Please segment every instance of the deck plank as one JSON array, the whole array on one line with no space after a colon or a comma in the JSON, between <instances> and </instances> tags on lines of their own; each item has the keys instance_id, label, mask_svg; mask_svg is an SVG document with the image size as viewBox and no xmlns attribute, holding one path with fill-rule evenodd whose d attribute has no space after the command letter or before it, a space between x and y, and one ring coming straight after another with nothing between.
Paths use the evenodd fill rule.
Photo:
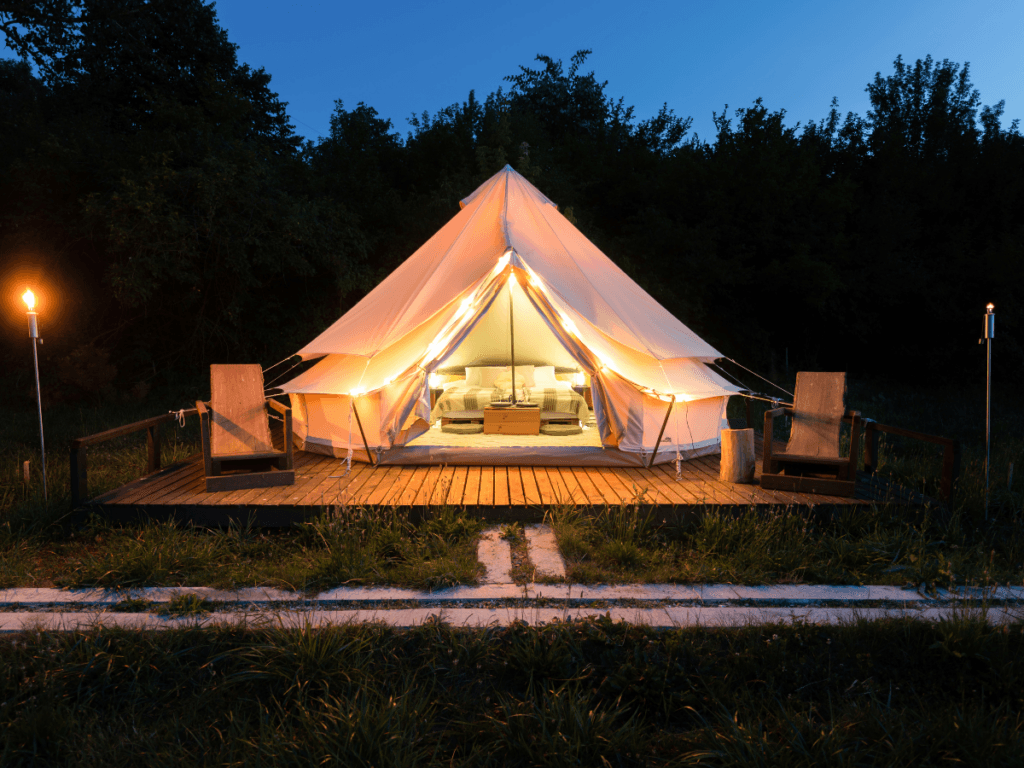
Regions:
<instances>
[{"instance_id":1,"label":"deck plank","mask_svg":"<svg viewBox=\"0 0 1024 768\"><path fill-rule=\"evenodd\" d=\"M539 495L540 500L539 503L543 506L547 506L551 504L553 500L553 492L545 467L532 467L531 469Z\"/></svg>"},{"instance_id":2,"label":"deck plank","mask_svg":"<svg viewBox=\"0 0 1024 768\"><path fill-rule=\"evenodd\" d=\"M351 504L361 506L366 504L368 499L377 489L388 472L388 468L376 465L372 467L369 475L363 484L356 490L352 490Z\"/></svg>"},{"instance_id":3,"label":"deck plank","mask_svg":"<svg viewBox=\"0 0 1024 768\"><path fill-rule=\"evenodd\" d=\"M509 471L507 467L503 466L493 467L494 471L494 483L493 502L494 506L504 507L510 505Z\"/></svg>"},{"instance_id":4,"label":"deck plank","mask_svg":"<svg viewBox=\"0 0 1024 768\"><path fill-rule=\"evenodd\" d=\"M429 470L428 466L418 466L413 469L408 482L402 490L401 494L397 497L394 502L396 506L408 507L414 505L423 483Z\"/></svg>"},{"instance_id":5,"label":"deck plank","mask_svg":"<svg viewBox=\"0 0 1024 768\"><path fill-rule=\"evenodd\" d=\"M588 496L582 488L571 467L554 468L559 474L560 478L567 489L573 504L579 506L586 506L592 503Z\"/></svg>"},{"instance_id":6,"label":"deck plank","mask_svg":"<svg viewBox=\"0 0 1024 768\"><path fill-rule=\"evenodd\" d=\"M676 478L675 468L674 463L655 465L651 471L656 473L660 473L666 476L666 481L678 497L682 499L682 503L688 505L700 504L697 494L697 490L681 473L679 481Z\"/></svg>"},{"instance_id":7,"label":"deck plank","mask_svg":"<svg viewBox=\"0 0 1024 768\"><path fill-rule=\"evenodd\" d=\"M432 506L443 506L447 504L448 494L453 483L455 468L451 466L443 466L436 480L436 484L432 490L429 503Z\"/></svg>"},{"instance_id":8,"label":"deck plank","mask_svg":"<svg viewBox=\"0 0 1024 768\"><path fill-rule=\"evenodd\" d=\"M462 506L463 502L468 470L467 466L460 466L455 468L447 497L447 504L454 506Z\"/></svg>"},{"instance_id":9,"label":"deck plank","mask_svg":"<svg viewBox=\"0 0 1024 768\"><path fill-rule=\"evenodd\" d=\"M402 476L402 467L398 466L391 466L384 470L376 486L373 491L366 495L364 504L373 506L377 506L383 504L386 498L394 493L396 484Z\"/></svg>"},{"instance_id":10,"label":"deck plank","mask_svg":"<svg viewBox=\"0 0 1024 768\"><path fill-rule=\"evenodd\" d=\"M353 462L350 473L346 475L346 463L342 460L329 469L325 469L317 473L303 489L303 495L296 500L296 505L303 506L319 505L324 506L350 502L352 490L356 489L365 480L372 468L367 464L360 462Z\"/></svg>"},{"instance_id":11,"label":"deck plank","mask_svg":"<svg viewBox=\"0 0 1024 768\"><path fill-rule=\"evenodd\" d=\"M525 498L525 503L529 506L537 506L543 504L542 491L536 475L534 471L535 467L529 466L524 466L520 468ZM546 480L545 476L545 485L547 485Z\"/></svg>"},{"instance_id":12,"label":"deck plank","mask_svg":"<svg viewBox=\"0 0 1024 768\"><path fill-rule=\"evenodd\" d=\"M606 479L597 467L583 467L578 469L583 471L583 472L595 489L598 495L595 499L595 504L605 505L617 503L618 495L611 490Z\"/></svg>"},{"instance_id":13,"label":"deck plank","mask_svg":"<svg viewBox=\"0 0 1024 768\"><path fill-rule=\"evenodd\" d=\"M599 505L603 503L603 496L598 490L594 483L587 474L582 467L567 468L573 474L579 488L588 505Z\"/></svg>"},{"instance_id":14,"label":"deck plank","mask_svg":"<svg viewBox=\"0 0 1024 768\"><path fill-rule=\"evenodd\" d=\"M182 489L195 482L197 477L203 477L201 463L193 462L171 475L170 482L161 482L153 487L140 487L125 497L118 498L117 503L131 504L138 503L162 503L163 498L180 494Z\"/></svg>"},{"instance_id":15,"label":"deck plank","mask_svg":"<svg viewBox=\"0 0 1024 768\"><path fill-rule=\"evenodd\" d=\"M521 471L522 467L508 466L509 502L510 506L525 506L527 503Z\"/></svg>"},{"instance_id":16,"label":"deck plank","mask_svg":"<svg viewBox=\"0 0 1024 768\"><path fill-rule=\"evenodd\" d=\"M417 507L425 507L430 505L432 496L437 485L442 471L442 466L428 466L423 482L417 492L411 504Z\"/></svg>"},{"instance_id":17,"label":"deck plank","mask_svg":"<svg viewBox=\"0 0 1024 768\"><path fill-rule=\"evenodd\" d=\"M606 467L596 468L606 483L610 493L614 495L608 501L609 504L616 505L620 505L625 503L632 498L632 491L623 481L619 476L618 471L619 468Z\"/></svg>"},{"instance_id":18,"label":"deck plank","mask_svg":"<svg viewBox=\"0 0 1024 768\"><path fill-rule=\"evenodd\" d=\"M90 501L97 503L128 504L135 503L140 499L147 499L153 497L162 490L182 483L184 479L193 475L195 471L194 462L190 462L176 468L168 468L150 476L139 479L119 488L110 490L98 495Z\"/></svg>"},{"instance_id":19,"label":"deck plank","mask_svg":"<svg viewBox=\"0 0 1024 768\"><path fill-rule=\"evenodd\" d=\"M463 494L463 503L469 505L478 504L482 505L490 503L484 500L490 497L490 490L488 486L488 480L486 471L488 467L470 466L468 470L465 490Z\"/></svg>"}]
</instances>

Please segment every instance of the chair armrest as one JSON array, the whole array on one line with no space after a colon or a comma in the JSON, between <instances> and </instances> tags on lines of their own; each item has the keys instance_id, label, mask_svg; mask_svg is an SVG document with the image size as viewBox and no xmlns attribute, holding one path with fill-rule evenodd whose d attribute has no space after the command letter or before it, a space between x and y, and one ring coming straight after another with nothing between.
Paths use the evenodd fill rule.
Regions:
<instances>
[{"instance_id":1,"label":"chair armrest","mask_svg":"<svg viewBox=\"0 0 1024 768\"><path fill-rule=\"evenodd\" d=\"M267 403L270 408L283 416L284 426L283 434L284 450L286 454L286 469L293 469L293 436L292 413L290 407L286 406L272 398L268 398Z\"/></svg>"},{"instance_id":2,"label":"chair armrest","mask_svg":"<svg viewBox=\"0 0 1024 768\"><path fill-rule=\"evenodd\" d=\"M772 447L774 427L773 423L775 417L780 417L784 415L793 415L793 409L785 406L765 411L764 418L763 447L763 455L762 472L766 474L772 474L774 471L772 459Z\"/></svg>"},{"instance_id":3,"label":"chair armrest","mask_svg":"<svg viewBox=\"0 0 1024 768\"><path fill-rule=\"evenodd\" d=\"M269 397L266 402L271 408L283 416L290 412L290 407L286 406L279 402Z\"/></svg>"}]
</instances>

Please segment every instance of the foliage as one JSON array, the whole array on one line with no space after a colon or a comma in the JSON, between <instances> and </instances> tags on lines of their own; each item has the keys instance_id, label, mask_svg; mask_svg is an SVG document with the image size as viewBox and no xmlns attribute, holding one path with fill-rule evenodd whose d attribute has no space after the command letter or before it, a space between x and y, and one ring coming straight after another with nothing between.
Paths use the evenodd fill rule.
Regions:
<instances>
[{"instance_id":1,"label":"foliage","mask_svg":"<svg viewBox=\"0 0 1024 768\"><path fill-rule=\"evenodd\" d=\"M539 187L581 230L660 302L723 352L777 378L786 359L799 368L847 369L854 378L881 370L893 378L959 377L969 359L964 334L988 300L1000 307L1000 376L1024 372L1024 348L1015 340L1024 200L1024 144L1016 121L1003 128L1004 102L984 106L966 65L926 57L911 64L897 57L889 74L878 73L866 84L871 106L866 115L842 114L834 99L824 119L801 126L762 101L714 115L715 135L698 138L668 104L644 120L587 67L588 49L576 52L567 63L542 54L484 97L472 90L464 102L410 116L405 137L369 104L336 101L327 136L301 147L267 73L246 66L206 0L29 0L5 4L0 31L24 62L0 61L0 253L16 267L29 263L57 285L74 323L57 324L42 362L46 379L60 361L106 354L111 364L109 386L64 387L52 398L93 399L174 376L194 380L207 363L236 359L277 361L320 331L423 243L457 211L458 201L508 162ZM13 377L27 376L25 356L12 338L0 353Z\"/></svg>"},{"instance_id":2,"label":"foliage","mask_svg":"<svg viewBox=\"0 0 1024 768\"><path fill-rule=\"evenodd\" d=\"M157 632L94 630L82 633L26 632L0 641L0 758L4 765L122 765L139 761L167 764L514 766L565 765L945 765L955 761L981 765L1019 765L1024 751L1021 654L1024 638L1020 622L993 627L977 616L936 623L905 619L821 627L797 623L716 630L696 628L662 631L599 618L532 627L523 623L468 630L433 621L405 631L367 623L333 627L180 629Z\"/></svg>"}]
</instances>

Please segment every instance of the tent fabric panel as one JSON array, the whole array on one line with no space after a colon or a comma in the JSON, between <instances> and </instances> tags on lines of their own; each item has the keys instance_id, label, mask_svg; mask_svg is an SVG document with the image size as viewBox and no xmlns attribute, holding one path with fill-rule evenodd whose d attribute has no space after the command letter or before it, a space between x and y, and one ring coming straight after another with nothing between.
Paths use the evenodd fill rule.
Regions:
<instances>
[{"instance_id":1,"label":"tent fabric panel","mask_svg":"<svg viewBox=\"0 0 1024 768\"><path fill-rule=\"evenodd\" d=\"M473 206L462 210L429 240L335 323L298 352L305 358L334 353L370 355L390 345L424 322L442 307L471 288L497 261L507 249L504 234L492 225L500 217L504 202L504 192L496 185Z\"/></svg>"},{"instance_id":2,"label":"tent fabric panel","mask_svg":"<svg viewBox=\"0 0 1024 768\"><path fill-rule=\"evenodd\" d=\"M681 322L645 291L580 232L555 207L537 205L533 194L537 191L514 171L510 171L506 180L510 209L517 215L511 215L509 228L512 247L537 274L593 324L606 329L619 342L658 358L687 357L714 359L723 356Z\"/></svg>"}]
</instances>

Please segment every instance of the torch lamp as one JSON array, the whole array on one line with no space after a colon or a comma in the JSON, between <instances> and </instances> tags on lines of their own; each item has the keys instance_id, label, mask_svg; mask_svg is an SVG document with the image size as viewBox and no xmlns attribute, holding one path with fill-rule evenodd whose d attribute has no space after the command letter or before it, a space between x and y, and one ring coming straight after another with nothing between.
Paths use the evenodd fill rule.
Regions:
<instances>
[{"instance_id":1,"label":"torch lamp","mask_svg":"<svg viewBox=\"0 0 1024 768\"><path fill-rule=\"evenodd\" d=\"M987 371L986 382L987 386L986 397L986 450L985 473L985 519L988 520L989 496L989 484L991 448L991 386L992 344L995 334L995 324L994 305L990 302L986 307L986 313L984 317L984 336L982 340L986 343Z\"/></svg>"},{"instance_id":2,"label":"torch lamp","mask_svg":"<svg viewBox=\"0 0 1024 768\"><path fill-rule=\"evenodd\" d=\"M44 501L48 502L45 446L41 402L41 394L38 362L37 343L41 343L39 336L37 322L37 314L34 310L35 304L35 297L30 289L21 296L27 307L27 311L29 330L29 335L32 341L33 354L40 432L41 454L41 461L43 480Z\"/></svg>"}]
</instances>

